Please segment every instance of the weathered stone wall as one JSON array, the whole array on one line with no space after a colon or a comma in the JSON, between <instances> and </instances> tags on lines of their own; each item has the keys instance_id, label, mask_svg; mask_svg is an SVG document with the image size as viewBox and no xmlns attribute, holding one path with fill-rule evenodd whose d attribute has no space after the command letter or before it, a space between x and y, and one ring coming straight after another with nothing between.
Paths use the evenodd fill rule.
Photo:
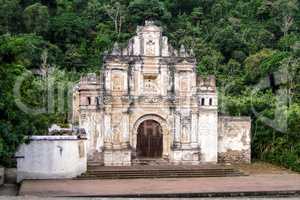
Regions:
<instances>
[{"instance_id":1,"label":"weathered stone wall","mask_svg":"<svg viewBox=\"0 0 300 200\"><path fill-rule=\"evenodd\" d=\"M201 154L200 157L202 163L210 162L211 163L217 163L218 159L217 160L218 137L218 129L217 131L218 123L218 116L217 107L218 105L216 87L215 82L215 78L212 76L206 78L198 76L197 78L198 94L198 105L199 109L198 120L198 130L199 138L198 140Z\"/></svg>"},{"instance_id":2,"label":"weathered stone wall","mask_svg":"<svg viewBox=\"0 0 300 200\"><path fill-rule=\"evenodd\" d=\"M223 116L219 118L218 131L218 161L221 163L250 163L251 161L251 119L248 117L233 117Z\"/></svg>"},{"instance_id":3,"label":"weathered stone wall","mask_svg":"<svg viewBox=\"0 0 300 200\"><path fill-rule=\"evenodd\" d=\"M218 121L218 117L217 110L213 109L214 110L210 110L204 109L206 110L200 110L199 117L199 124L198 122L199 130L199 141L201 154L200 157L202 163L208 162L211 163L217 163L217 149L218 145L217 136L218 135L217 131Z\"/></svg>"},{"instance_id":4,"label":"weathered stone wall","mask_svg":"<svg viewBox=\"0 0 300 200\"><path fill-rule=\"evenodd\" d=\"M78 136L73 136L34 136L30 137L30 144L22 144L19 148L16 154L17 160L17 181L19 182L25 179L48 179L73 178L85 172L87 167L86 139L78 139Z\"/></svg>"},{"instance_id":5,"label":"weathered stone wall","mask_svg":"<svg viewBox=\"0 0 300 200\"><path fill-rule=\"evenodd\" d=\"M88 159L91 160L97 161L101 160L101 156L100 158L98 157L103 150L104 139L103 130L104 130L103 125L103 119L101 113L97 112L93 110L82 110L81 113L80 123L80 127L85 129L87 140L87 149Z\"/></svg>"},{"instance_id":6,"label":"weathered stone wall","mask_svg":"<svg viewBox=\"0 0 300 200\"><path fill-rule=\"evenodd\" d=\"M91 73L86 76L82 77L78 85L76 90L75 94L78 93L73 101L75 101L73 108L73 113L76 113L76 105L79 105L79 108L77 108L79 111L79 120L78 118L79 127L84 128L85 130L88 141L87 142L87 147L88 160L101 161L103 156L102 154L104 139L104 133L105 128L103 126L104 121L103 119L103 115L100 111L99 105L101 100L99 97L101 85L100 84L100 77L95 74Z\"/></svg>"}]
</instances>

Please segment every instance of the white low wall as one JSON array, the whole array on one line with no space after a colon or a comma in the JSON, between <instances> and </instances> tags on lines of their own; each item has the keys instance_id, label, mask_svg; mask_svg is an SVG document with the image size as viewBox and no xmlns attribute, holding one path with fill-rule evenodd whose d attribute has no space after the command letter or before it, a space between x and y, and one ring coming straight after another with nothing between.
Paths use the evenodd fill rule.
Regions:
<instances>
[{"instance_id":1,"label":"white low wall","mask_svg":"<svg viewBox=\"0 0 300 200\"><path fill-rule=\"evenodd\" d=\"M73 178L87 171L87 166L86 139L80 139L75 135L73 136L30 136L30 144L22 144L16 154L17 162L17 181L19 182L25 179L54 179Z\"/></svg>"}]
</instances>

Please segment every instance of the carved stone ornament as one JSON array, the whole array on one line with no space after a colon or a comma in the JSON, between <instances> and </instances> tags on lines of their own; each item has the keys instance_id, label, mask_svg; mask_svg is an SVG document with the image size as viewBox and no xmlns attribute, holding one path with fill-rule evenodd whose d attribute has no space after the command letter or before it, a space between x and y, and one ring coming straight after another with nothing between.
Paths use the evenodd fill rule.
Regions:
<instances>
[{"instance_id":1,"label":"carved stone ornament","mask_svg":"<svg viewBox=\"0 0 300 200\"><path fill-rule=\"evenodd\" d=\"M182 116L181 122L183 127L189 127L189 126L191 123L191 117L189 116L184 116L183 118Z\"/></svg>"},{"instance_id":2,"label":"carved stone ornament","mask_svg":"<svg viewBox=\"0 0 300 200\"><path fill-rule=\"evenodd\" d=\"M174 111L174 114L178 116L181 116L181 113L178 111Z\"/></svg>"},{"instance_id":3,"label":"carved stone ornament","mask_svg":"<svg viewBox=\"0 0 300 200\"><path fill-rule=\"evenodd\" d=\"M103 101L104 104L106 105L111 103L112 101L112 97L110 96L104 96Z\"/></svg>"},{"instance_id":4,"label":"carved stone ornament","mask_svg":"<svg viewBox=\"0 0 300 200\"><path fill-rule=\"evenodd\" d=\"M150 56L154 56L155 54L155 43L152 38L148 40L146 44L147 48L146 49L146 55Z\"/></svg>"},{"instance_id":5,"label":"carved stone ornament","mask_svg":"<svg viewBox=\"0 0 300 200\"><path fill-rule=\"evenodd\" d=\"M177 101L176 96L174 95L168 95L168 99L167 97L168 102L172 103L176 103Z\"/></svg>"},{"instance_id":6,"label":"carved stone ornament","mask_svg":"<svg viewBox=\"0 0 300 200\"><path fill-rule=\"evenodd\" d=\"M122 102L126 103L130 102L131 98L129 95L123 95L121 98Z\"/></svg>"},{"instance_id":7,"label":"carved stone ornament","mask_svg":"<svg viewBox=\"0 0 300 200\"><path fill-rule=\"evenodd\" d=\"M82 120L86 120L86 114L81 114L81 118Z\"/></svg>"},{"instance_id":8,"label":"carved stone ornament","mask_svg":"<svg viewBox=\"0 0 300 200\"><path fill-rule=\"evenodd\" d=\"M142 102L149 103L154 103L154 104L162 102L162 97L158 96L144 96L140 99Z\"/></svg>"},{"instance_id":9,"label":"carved stone ornament","mask_svg":"<svg viewBox=\"0 0 300 200\"><path fill-rule=\"evenodd\" d=\"M182 118L181 122L182 126L181 133L181 142L185 143L189 142L189 135L190 131L191 119L189 116L186 116Z\"/></svg>"}]
</instances>

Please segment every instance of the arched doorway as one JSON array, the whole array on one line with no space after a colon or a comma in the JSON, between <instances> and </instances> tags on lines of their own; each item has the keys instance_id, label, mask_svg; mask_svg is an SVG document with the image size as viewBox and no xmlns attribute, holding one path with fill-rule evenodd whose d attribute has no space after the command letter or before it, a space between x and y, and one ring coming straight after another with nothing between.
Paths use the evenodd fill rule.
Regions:
<instances>
[{"instance_id":1,"label":"arched doorway","mask_svg":"<svg viewBox=\"0 0 300 200\"><path fill-rule=\"evenodd\" d=\"M160 124L156 121L154 120L144 120L139 126L137 132L138 130L137 137L137 156L141 158L157 158L162 157L163 147L163 141L162 128Z\"/></svg>"}]
</instances>

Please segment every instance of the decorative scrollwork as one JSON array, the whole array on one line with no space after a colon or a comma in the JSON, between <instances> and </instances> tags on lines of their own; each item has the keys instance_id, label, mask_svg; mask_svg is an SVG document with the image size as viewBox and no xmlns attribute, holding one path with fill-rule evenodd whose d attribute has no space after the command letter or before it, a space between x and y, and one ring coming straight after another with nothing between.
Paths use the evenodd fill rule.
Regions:
<instances>
[{"instance_id":1,"label":"decorative scrollwork","mask_svg":"<svg viewBox=\"0 0 300 200\"><path fill-rule=\"evenodd\" d=\"M167 97L168 102L172 103L176 103L177 101L176 95L168 95L168 99Z\"/></svg>"},{"instance_id":2,"label":"decorative scrollwork","mask_svg":"<svg viewBox=\"0 0 300 200\"><path fill-rule=\"evenodd\" d=\"M162 101L162 97L158 96L148 96L150 97L146 96L142 96L140 99L141 102L150 103L156 104L157 103L161 103Z\"/></svg>"},{"instance_id":3,"label":"decorative scrollwork","mask_svg":"<svg viewBox=\"0 0 300 200\"><path fill-rule=\"evenodd\" d=\"M112 97L110 96L104 96L103 99L103 104L105 104L106 105L111 103L112 101Z\"/></svg>"}]
</instances>

